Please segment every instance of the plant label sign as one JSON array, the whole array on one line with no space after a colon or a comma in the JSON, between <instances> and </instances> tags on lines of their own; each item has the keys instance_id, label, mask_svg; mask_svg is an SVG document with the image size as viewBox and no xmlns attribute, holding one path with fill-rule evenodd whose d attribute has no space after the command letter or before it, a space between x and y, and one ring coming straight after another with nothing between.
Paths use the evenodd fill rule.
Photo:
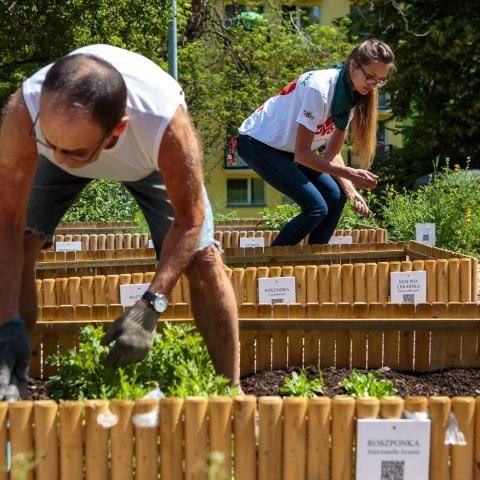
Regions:
<instances>
[{"instance_id":1,"label":"plant label sign","mask_svg":"<svg viewBox=\"0 0 480 480\"><path fill-rule=\"evenodd\" d=\"M390 276L391 292L391 302L404 303L417 303L426 302L426 271L411 271L409 272L391 272Z\"/></svg>"},{"instance_id":2,"label":"plant label sign","mask_svg":"<svg viewBox=\"0 0 480 480\"><path fill-rule=\"evenodd\" d=\"M416 223L416 241L430 245L435 247L436 239L436 232L434 223Z\"/></svg>"},{"instance_id":3,"label":"plant label sign","mask_svg":"<svg viewBox=\"0 0 480 480\"><path fill-rule=\"evenodd\" d=\"M331 244L352 244L353 242L353 237L350 235L343 236L339 235L335 235L330 238L330 239L328 243Z\"/></svg>"},{"instance_id":4,"label":"plant label sign","mask_svg":"<svg viewBox=\"0 0 480 480\"><path fill-rule=\"evenodd\" d=\"M143 294L148 288L150 284L146 283L144 284L130 284L120 285L120 303L124 306L131 306L135 303L141 298Z\"/></svg>"},{"instance_id":5,"label":"plant label sign","mask_svg":"<svg viewBox=\"0 0 480 480\"><path fill-rule=\"evenodd\" d=\"M272 278L258 278L259 303L268 304L274 304L278 303L289 304L296 303L296 277L274 277Z\"/></svg>"},{"instance_id":6,"label":"plant label sign","mask_svg":"<svg viewBox=\"0 0 480 480\"><path fill-rule=\"evenodd\" d=\"M254 248L258 247L263 248L265 247L265 238L263 237L240 237L239 240L240 248Z\"/></svg>"},{"instance_id":7,"label":"plant label sign","mask_svg":"<svg viewBox=\"0 0 480 480\"><path fill-rule=\"evenodd\" d=\"M55 250L58 251L78 251L82 250L82 245L81 241L57 241L59 242L55 242Z\"/></svg>"},{"instance_id":8,"label":"plant label sign","mask_svg":"<svg viewBox=\"0 0 480 480\"><path fill-rule=\"evenodd\" d=\"M358 419L357 423L356 462L356 480L389 479L408 480L406 479L429 480L429 462L431 421L427 419L416 420L404 419L393 420L385 419Z\"/></svg>"}]
</instances>

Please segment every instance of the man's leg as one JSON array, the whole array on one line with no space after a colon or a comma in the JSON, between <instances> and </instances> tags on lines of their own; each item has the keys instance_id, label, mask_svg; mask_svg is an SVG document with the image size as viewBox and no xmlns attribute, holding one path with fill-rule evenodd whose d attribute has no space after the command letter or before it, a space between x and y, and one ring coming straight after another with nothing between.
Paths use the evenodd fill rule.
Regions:
<instances>
[{"instance_id":1,"label":"man's leg","mask_svg":"<svg viewBox=\"0 0 480 480\"><path fill-rule=\"evenodd\" d=\"M205 220L197 252L186 273L189 280L192 309L196 326L203 337L217 373L222 374L231 379L232 384L239 387L239 344L237 307L232 286L226 275L224 265L213 238L213 216L206 192L204 190L205 212ZM134 197L142 210L151 232L156 251L158 256L161 250L163 239L173 219L173 211L160 172L155 172L149 176L136 182L123 182L127 189Z\"/></svg>"},{"instance_id":2,"label":"man's leg","mask_svg":"<svg viewBox=\"0 0 480 480\"><path fill-rule=\"evenodd\" d=\"M187 272L190 289L192 311L197 328L203 337L217 373L224 375L231 379L232 385L240 387L240 351L237 307L232 286L225 272L225 268L217 248L212 245L198 252Z\"/></svg>"},{"instance_id":3,"label":"man's leg","mask_svg":"<svg viewBox=\"0 0 480 480\"><path fill-rule=\"evenodd\" d=\"M35 280L35 263L42 248L51 245L54 230L65 213L90 180L86 178L76 177L64 171L44 157L40 156L36 174L33 184L27 212L26 230L24 237L24 265L22 274L20 294L20 313L24 319L29 333L33 328L37 318L37 300Z\"/></svg>"}]
</instances>

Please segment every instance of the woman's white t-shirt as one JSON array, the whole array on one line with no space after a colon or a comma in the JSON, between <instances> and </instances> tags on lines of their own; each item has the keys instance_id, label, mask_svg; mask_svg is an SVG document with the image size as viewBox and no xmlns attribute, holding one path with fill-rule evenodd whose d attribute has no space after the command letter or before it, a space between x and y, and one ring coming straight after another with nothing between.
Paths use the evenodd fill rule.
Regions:
<instances>
[{"instance_id":1,"label":"woman's white t-shirt","mask_svg":"<svg viewBox=\"0 0 480 480\"><path fill-rule=\"evenodd\" d=\"M120 72L127 86L127 97L126 114L130 119L126 130L112 148L102 150L98 160L79 169L70 169L64 165L55 164L73 175L88 178L128 181L136 181L158 170L158 154L163 135L177 108L181 105L186 108L183 90L175 80L152 61L136 53L109 45L90 45L71 52L92 54L109 62ZM51 65L48 65L23 82L23 95L32 120L37 117L42 84ZM38 152L53 162L53 151L37 143ZM35 132L39 139L44 139L38 124Z\"/></svg>"},{"instance_id":2,"label":"woman's white t-shirt","mask_svg":"<svg viewBox=\"0 0 480 480\"><path fill-rule=\"evenodd\" d=\"M276 95L270 98L249 117L242 124L238 130L240 134L248 135L274 148L285 151L294 152L295 148L295 141L298 123L315 133L311 148L315 150L325 145L335 128L331 112L335 89L340 70L336 69L327 69L307 72L301 75Z\"/></svg>"}]
</instances>

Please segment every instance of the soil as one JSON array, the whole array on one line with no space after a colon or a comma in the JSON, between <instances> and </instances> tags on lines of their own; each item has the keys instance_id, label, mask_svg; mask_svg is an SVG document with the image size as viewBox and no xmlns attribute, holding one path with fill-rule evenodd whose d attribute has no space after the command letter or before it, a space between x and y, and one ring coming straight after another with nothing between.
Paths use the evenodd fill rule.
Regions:
<instances>
[{"instance_id":1,"label":"soil","mask_svg":"<svg viewBox=\"0 0 480 480\"><path fill-rule=\"evenodd\" d=\"M395 372L387 367L380 370L380 378L391 380L398 391L397 395L404 398L408 396L476 396L480 385L480 369L452 369L441 371L424 373L406 372ZM292 371L299 371L299 369L292 368L288 369L262 372L242 378L241 385L245 394L251 394L257 397L279 395L279 391L287 377L291 375ZM340 384L342 380L350 375L352 370L329 368L321 370L325 387L325 393L330 397L344 393ZM28 386L29 397L33 400L44 400L49 398L46 380L32 379ZM306 371L309 379L318 378L318 370L314 367L308 367ZM357 370L361 372L368 372L365 370Z\"/></svg>"},{"instance_id":2,"label":"soil","mask_svg":"<svg viewBox=\"0 0 480 480\"><path fill-rule=\"evenodd\" d=\"M441 371L424 373L406 372L396 372L387 367L380 369L380 378L391 380L399 396L403 397L412 396L477 396L476 390L480 388L480 369L452 369ZM258 397L265 396L279 395L279 389L283 386L285 378L293 371L298 369L293 368L288 370L279 370L267 372L262 372L243 378L241 382L242 388L245 394L252 394ZM345 393L340 384L342 380L350 375L352 370L329 368L322 371L326 395L330 397ZM318 378L318 370L313 367L308 367L306 372L309 379ZM366 374L367 370L357 370Z\"/></svg>"}]
</instances>

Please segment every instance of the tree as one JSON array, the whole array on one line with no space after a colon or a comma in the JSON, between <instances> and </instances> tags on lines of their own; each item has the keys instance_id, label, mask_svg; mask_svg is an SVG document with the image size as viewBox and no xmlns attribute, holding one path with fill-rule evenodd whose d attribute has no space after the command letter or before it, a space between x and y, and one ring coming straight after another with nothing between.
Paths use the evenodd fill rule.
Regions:
<instances>
[{"instance_id":1,"label":"tree","mask_svg":"<svg viewBox=\"0 0 480 480\"><path fill-rule=\"evenodd\" d=\"M43 66L78 47L95 43L107 43L132 50L142 54L163 65L166 65L167 28L169 9L168 3L154 0L67 0L55 2L47 0L0 0L0 8L2 12L0 16L0 106L4 105L10 96L25 78ZM185 9L180 8L180 29L185 23Z\"/></svg>"},{"instance_id":2,"label":"tree","mask_svg":"<svg viewBox=\"0 0 480 480\"><path fill-rule=\"evenodd\" d=\"M401 129L405 147L399 150L388 165L377 165L375 169L388 179L407 184L413 179L433 170L433 160L451 159L451 164L459 164L463 167L470 161L470 167L480 167L480 103L478 93L480 89L480 16L477 0L457 0L454 4L440 0L414 0L399 2L392 0L356 0L352 15L352 33L364 37L377 36L392 46L396 56L397 71L392 77L387 88L392 97L392 109L394 117L404 123Z\"/></svg>"}]
</instances>

